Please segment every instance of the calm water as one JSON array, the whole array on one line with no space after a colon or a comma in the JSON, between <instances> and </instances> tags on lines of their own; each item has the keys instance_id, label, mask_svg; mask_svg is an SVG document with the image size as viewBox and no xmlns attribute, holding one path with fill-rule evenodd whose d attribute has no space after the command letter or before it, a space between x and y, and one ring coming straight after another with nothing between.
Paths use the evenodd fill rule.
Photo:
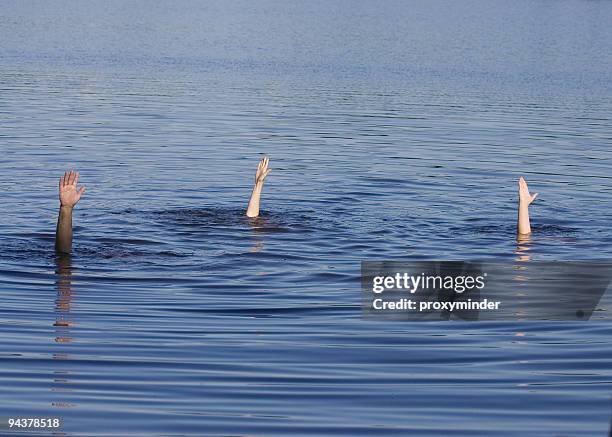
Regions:
<instances>
[{"instance_id":1,"label":"calm water","mask_svg":"<svg viewBox=\"0 0 612 437\"><path fill-rule=\"evenodd\" d=\"M236 435L421 435L604 436L609 426L612 385L612 326L603 301L595 320L587 323L409 323L362 320L360 310L359 261L390 259L608 260L612 258L612 83L612 1L566 1L272 2L41 2L13 0L0 4L0 189L3 211L0 217L0 293L0 416L61 415L67 436ZM57 207L56 179L67 168L78 168L87 191L75 213L75 253L70 261L55 259L52 251ZM532 207L533 241L518 246L514 238L517 177L522 174L541 196ZM243 218L258 158L269 153L273 170L263 193L263 216L254 222Z\"/></svg>"}]
</instances>

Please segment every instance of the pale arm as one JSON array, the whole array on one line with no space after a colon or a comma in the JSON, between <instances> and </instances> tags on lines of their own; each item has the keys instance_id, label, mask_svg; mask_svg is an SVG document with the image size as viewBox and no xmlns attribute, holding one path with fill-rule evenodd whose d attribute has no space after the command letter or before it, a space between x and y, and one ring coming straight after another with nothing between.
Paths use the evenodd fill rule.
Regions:
<instances>
[{"instance_id":1,"label":"pale arm","mask_svg":"<svg viewBox=\"0 0 612 437\"><path fill-rule=\"evenodd\" d=\"M523 177L520 177L519 182L519 198L518 221L517 231L519 235L523 235L530 234L531 230L529 214L528 208L531 203L535 200L538 195L538 193L531 195L528 188L527 184Z\"/></svg>"},{"instance_id":2,"label":"pale arm","mask_svg":"<svg viewBox=\"0 0 612 437\"><path fill-rule=\"evenodd\" d=\"M77 190L77 185L79 176L78 172L71 171L66 173L60 178L59 187L60 209L57 223L55 249L59 253L70 253L72 248L72 214L74 206L77 204L85 190L84 186Z\"/></svg>"},{"instance_id":3,"label":"pale arm","mask_svg":"<svg viewBox=\"0 0 612 437\"><path fill-rule=\"evenodd\" d=\"M264 181L267 176L272 170L268 168L269 158L264 157L259 163L255 178L255 183L248 206L246 213L247 216L252 218L259 216L260 202L261 193L263 189Z\"/></svg>"}]
</instances>

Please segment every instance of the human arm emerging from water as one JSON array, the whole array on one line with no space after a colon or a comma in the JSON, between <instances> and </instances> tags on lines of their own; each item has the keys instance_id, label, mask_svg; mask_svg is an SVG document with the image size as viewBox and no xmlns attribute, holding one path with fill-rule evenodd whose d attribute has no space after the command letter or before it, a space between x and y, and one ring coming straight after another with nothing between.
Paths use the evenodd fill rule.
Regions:
<instances>
[{"instance_id":1,"label":"human arm emerging from water","mask_svg":"<svg viewBox=\"0 0 612 437\"><path fill-rule=\"evenodd\" d=\"M265 157L259 162L255 178L255 183L248 206L246 213L247 216L253 218L259 216L259 210L261 193L264 185L264 181L267 176L272 170L268 168L269 158Z\"/></svg>"},{"instance_id":2,"label":"human arm emerging from water","mask_svg":"<svg viewBox=\"0 0 612 437\"><path fill-rule=\"evenodd\" d=\"M519 236L524 235L530 234L531 230L529 214L528 208L531 203L538 197L538 193L530 194L527 184L523 177L520 177L519 182L519 198L518 221L518 227L517 231Z\"/></svg>"},{"instance_id":3,"label":"human arm emerging from water","mask_svg":"<svg viewBox=\"0 0 612 437\"><path fill-rule=\"evenodd\" d=\"M74 206L78 203L82 195L85 191L85 186L77 190L77 185L79 177L79 173L74 171L66 172L59 180L59 190L60 208L57 225L55 248L56 252L67 254L71 252L72 244L72 214Z\"/></svg>"}]
</instances>

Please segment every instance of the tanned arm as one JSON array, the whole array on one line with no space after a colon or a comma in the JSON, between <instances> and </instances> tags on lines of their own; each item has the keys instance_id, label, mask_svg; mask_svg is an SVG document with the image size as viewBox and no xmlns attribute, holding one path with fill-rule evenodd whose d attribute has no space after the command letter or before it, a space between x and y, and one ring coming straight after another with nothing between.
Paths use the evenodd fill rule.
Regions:
<instances>
[{"instance_id":1,"label":"tanned arm","mask_svg":"<svg viewBox=\"0 0 612 437\"><path fill-rule=\"evenodd\" d=\"M78 203L82 195L85 191L85 187L77 188L79 173L74 171L66 172L59 180L59 190L60 208L57 225L55 248L56 252L66 254L70 254L72 247L72 214L74 206Z\"/></svg>"}]
</instances>

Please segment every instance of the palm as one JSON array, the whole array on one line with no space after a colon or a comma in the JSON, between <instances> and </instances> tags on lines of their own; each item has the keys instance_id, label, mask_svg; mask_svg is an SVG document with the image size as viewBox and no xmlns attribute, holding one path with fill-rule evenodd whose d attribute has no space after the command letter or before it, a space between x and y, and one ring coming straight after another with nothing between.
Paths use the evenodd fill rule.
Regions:
<instances>
[{"instance_id":1,"label":"palm","mask_svg":"<svg viewBox=\"0 0 612 437\"><path fill-rule=\"evenodd\" d=\"M256 184L262 184L267 176L272 170L268 168L269 161L269 157L264 157L259 163L255 179Z\"/></svg>"},{"instance_id":2,"label":"palm","mask_svg":"<svg viewBox=\"0 0 612 437\"><path fill-rule=\"evenodd\" d=\"M529 192L528 186L524 178L520 176L519 183L519 198L521 203L525 203L528 205L530 204L535 200L538 195L538 193L534 193L532 196Z\"/></svg>"},{"instance_id":3,"label":"palm","mask_svg":"<svg viewBox=\"0 0 612 437\"><path fill-rule=\"evenodd\" d=\"M61 206L74 207L79 201L85 190L84 186L77 190L77 185L79 176L78 172L71 171L65 173L63 177L60 178L59 185L59 195Z\"/></svg>"}]
</instances>

